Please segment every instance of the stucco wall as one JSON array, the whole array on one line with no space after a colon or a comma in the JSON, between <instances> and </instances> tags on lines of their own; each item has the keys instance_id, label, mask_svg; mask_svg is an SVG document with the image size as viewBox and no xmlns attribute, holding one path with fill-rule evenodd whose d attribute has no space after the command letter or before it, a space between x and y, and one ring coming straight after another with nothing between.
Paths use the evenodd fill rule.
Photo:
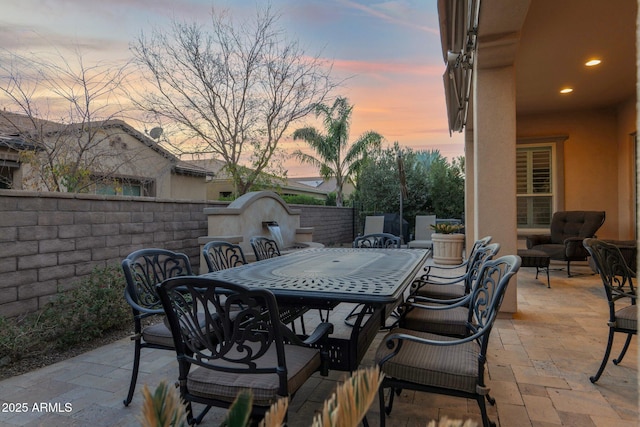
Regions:
<instances>
[{"instance_id":1,"label":"stucco wall","mask_svg":"<svg viewBox=\"0 0 640 427\"><path fill-rule=\"evenodd\" d=\"M138 198L111 196L79 195L60 193L39 193L0 189L0 315L9 317L36 310L41 307L59 291L69 289L80 278L89 274L94 267L117 264L132 251L146 247L161 247L186 253L197 272L199 265L199 249L198 238L207 235L207 219L204 213L206 207L220 206L220 203L149 198ZM349 242L353 239L352 209L308 206L294 206L302 210L301 227L314 227L314 241L326 244Z\"/></svg>"},{"instance_id":2,"label":"stucco wall","mask_svg":"<svg viewBox=\"0 0 640 427\"><path fill-rule=\"evenodd\" d=\"M597 237L609 239L623 239L632 238L633 232L630 227L634 222L627 208L621 211L624 201L632 200L630 184L619 186L621 169L630 167L622 164L634 158L630 142L624 142L635 129L635 122L621 118L636 114L628 107L621 109L604 109L565 113L559 112L549 114L518 116L517 127L517 137L541 137L553 135L569 135L564 144L564 210L606 210L606 220Z\"/></svg>"}]
</instances>

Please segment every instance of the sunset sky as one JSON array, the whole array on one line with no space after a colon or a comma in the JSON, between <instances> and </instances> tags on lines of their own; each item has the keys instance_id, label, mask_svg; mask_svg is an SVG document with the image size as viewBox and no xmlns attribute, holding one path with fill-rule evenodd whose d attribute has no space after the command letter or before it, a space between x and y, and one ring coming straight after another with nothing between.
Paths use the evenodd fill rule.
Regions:
<instances>
[{"instance_id":1,"label":"sunset sky","mask_svg":"<svg viewBox=\"0 0 640 427\"><path fill-rule=\"evenodd\" d=\"M333 62L333 75L339 79L347 79L334 95L346 96L355 107L352 119L351 140L356 139L363 131L374 130L384 135L386 144L398 143L416 149L437 149L448 158L463 155L463 136L459 132L450 136L448 131L442 77L444 70L438 27L436 0L272 0L271 4L281 15L281 23L290 38L297 38L309 54L319 54ZM98 1L76 0L3 0L0 21L0 48L12 51L45 52L79 46L88 57L115 59L129 58L129 44L142 32L168 25L173 20L207 23L212 6L226 8L239 16L254 16L256 0L102 0ZM290 177L312 175L318 172L291 160L286 163ZM290 149L298 145L303 148L302 142L285 141L283 147ZM290 130L306 125L303 121Z\"/></svg>"}]
</instances>

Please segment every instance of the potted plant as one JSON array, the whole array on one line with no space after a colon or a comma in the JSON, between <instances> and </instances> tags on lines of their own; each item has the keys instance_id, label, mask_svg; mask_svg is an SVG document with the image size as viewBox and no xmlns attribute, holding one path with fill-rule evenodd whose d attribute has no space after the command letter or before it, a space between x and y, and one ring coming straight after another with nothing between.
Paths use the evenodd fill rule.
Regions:
<instances>
[{"instance_id":1,"label":"potted plant","mask_svg":"<svg viewBox=\"0 0 640 427\"><path fill-rule=\"evenodd\" d=\"M461 224L457 224L449 222L443 222L430 226L435 231L432 235L433 249L433 259L436 264L455 265L462 263L462 255L464 244L464 235L459 231L465 227Z\"/></svg>"}]
</instances>

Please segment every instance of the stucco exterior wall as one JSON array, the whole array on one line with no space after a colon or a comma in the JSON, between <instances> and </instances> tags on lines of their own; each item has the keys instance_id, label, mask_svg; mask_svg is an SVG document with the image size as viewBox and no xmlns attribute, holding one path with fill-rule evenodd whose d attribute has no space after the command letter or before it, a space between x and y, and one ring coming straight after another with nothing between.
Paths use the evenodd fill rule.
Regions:
<instances>
[{"instance_id":1,"label":"stucco exterior wall","mask_svg":"<svg viewBox=\"0 0 640 427\"><path fill-rule=\"evenodd\" d=\"M167 197L171 199L202 200L206 200L207 196L206 183L205 177L199 176L171 174L170 193Z\"/></svg>"},{"instance_id":2,"label":"stucco exterior wall","mask_svg":"<svg viewBox=\"0 0 640 427\"><path fill-rule=\"evenodd\" d=\"M631 237L634 221L624 204L633 199L630 184L620 185L623 168L628 168L629 159L634 159L632 145L627 139L631 133L635 131L635 123L628 118L636 113L628 106L621 109L603 109L575 112L517 116L517 138L538 137L557 135L568 135L568 139L564 142L564 169L564 210L606 210L606 221L598 233L598 238L611 239L625 239Z\"/></svg>"}]
</instances>

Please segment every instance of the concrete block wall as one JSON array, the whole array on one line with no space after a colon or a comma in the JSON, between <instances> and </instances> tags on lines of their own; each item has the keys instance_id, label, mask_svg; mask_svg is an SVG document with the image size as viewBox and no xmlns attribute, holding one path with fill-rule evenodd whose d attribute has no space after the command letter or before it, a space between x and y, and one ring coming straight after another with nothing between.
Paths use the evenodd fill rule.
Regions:
<instances>
[{"instance_id":1,"label":"concrete block wall","mask_svg":"<svg viewBox=\"0 0 640 427\"><path fill-rule=\"evenodd\" d=\"M301 210L300 223L300 227L313 227L313 241L322 243L326 245L330 245L342 243L351 243L355 237L354 230L354 210L351 208L340 208L329 206L291 205L292 208Z\"/></svg>"},{"instance_id":2,"label":"concrete block wall","mask_svg":"<svg viewBox=\"0 0 640 427\"><path fill-rule=\"evenodd\" d=\"M146 247L160 247L186 253L197 272L200 260L198 238L207 235L207 218L203 211L207 207L226 205L221 202L213 202L70 194L64 193L39 193L0 189L0 316L11 317L34 311L42 307L61 290L68 290L96 267L119 264L131 251ZM352 209L295 205L302 210L301 227L314 227L314 241L326 244L352 241Z\"/></svg>"}]
</instances>

